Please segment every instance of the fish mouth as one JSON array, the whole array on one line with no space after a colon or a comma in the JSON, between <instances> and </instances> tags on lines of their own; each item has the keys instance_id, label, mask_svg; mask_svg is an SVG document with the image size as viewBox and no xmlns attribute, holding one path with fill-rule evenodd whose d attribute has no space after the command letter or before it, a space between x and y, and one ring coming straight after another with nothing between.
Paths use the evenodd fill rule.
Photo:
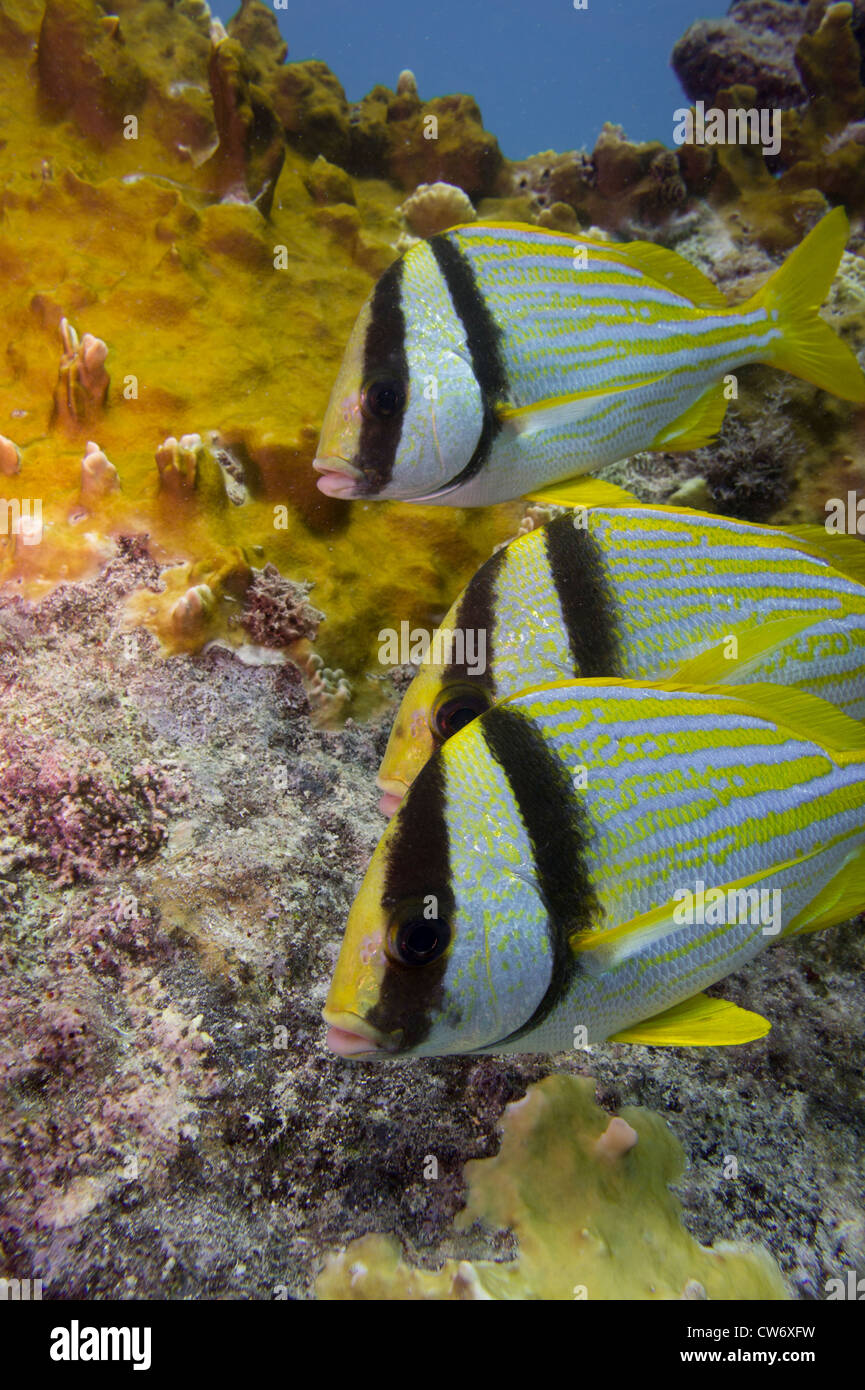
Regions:
<instances>
[{"instance_id":1,"label":"fish mouth","mask_svg":"<svg viewBox=\"0 0 865 1390\"><path fill-rule=\"evenodd\" d=\"M351 1013L339 1013L324 1009L323 1014L325 1022L329 1025L326 1038L327 1047L338 1056L353 1058L358 1058L384 1055L393 1050L395 1045L389 1045L385 1036L359 1016Z\"/></svg>"},{"instance_id":2,"label":"fish mouth","mask_svg":"<svg viewBox=\"0 0 865 1390\"><path fill-rule=\"evenodd\" d=\"M317 481L317 486L325 495L337 497L354 497L358 490L357 485L362 477L361 472L350 463L338 456L326 456L313 459L313 468L323 475Z\"/></svg>"},{"instance_id":3,"label":"fish mouth","mask_svg":"<svg viewBox=\"0 0 865 1390\"><path fill-rule=\"evenodd\" d=\"M378 810L387 817L391 818L399 808L408 788L406 782L396 779L376 777L376 785L383 793L378 803Z\"/></svg>"}]
</instances>

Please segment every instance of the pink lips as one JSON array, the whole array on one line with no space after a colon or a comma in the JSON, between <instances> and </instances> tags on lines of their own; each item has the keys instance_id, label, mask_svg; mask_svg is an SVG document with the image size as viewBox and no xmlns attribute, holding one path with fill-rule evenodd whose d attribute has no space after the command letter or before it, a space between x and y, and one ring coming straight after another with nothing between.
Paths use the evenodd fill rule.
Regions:
<instances>
[{"instance_id":1,"label":"pink lips","mask_svg":"<svg viewBox=\"0 0 865 1390\"><path fill-rule=\"evenodd\" d=\"M349 1057L357 1055L378 1053L380 1049L371 1040L360 1035L338 1027L330 1026L327 1033L326 1042L331 1051L340 1056Z\"/></svg>"},{"instance_id":2,"label":"pink lips","mask_svg":"<svg viewBox=\"0 0 865 1390\"><path fill-rule=\"evenodd\" d=\"M378 803L378 808L381 813L390 819L395 814L402 802L402 796L389 792L385 792L381 797Z\"/></svg>"},{"instance_id":3,"label":"pink lips","mask_svg":"<svg viewBox=\"0 0 865 1390\"><path fill-rule=\"evenodd\" d=\"M313 460L313 467L323 475L317 481L317 487L326 495L336 497L351 497L355 495L357 481L361 476L358 470L345 460L337 457L324 457Z\"/></svg>"}]
</instances>

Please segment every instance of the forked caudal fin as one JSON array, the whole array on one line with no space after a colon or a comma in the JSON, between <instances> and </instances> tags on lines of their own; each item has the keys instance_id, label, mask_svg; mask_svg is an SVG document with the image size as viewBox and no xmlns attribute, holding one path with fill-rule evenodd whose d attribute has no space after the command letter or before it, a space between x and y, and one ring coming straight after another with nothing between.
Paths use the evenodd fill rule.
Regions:
<instances>
[{"instance_id":1,"label":"forked caudal fin","mask_svg":"<svg viewBox=\"0 0 865 1390\"><path fill-rule=\"evenodd\" d=\"M759 291L741 307L746 313L764 307L782 334L773 343L766 361L843 399L865 404L865 377L853 353L829 325L818 316L818 309L829 292L850 232L849 224L844 208L838 207L824 217Z\"/></svg>"}]
</instances>

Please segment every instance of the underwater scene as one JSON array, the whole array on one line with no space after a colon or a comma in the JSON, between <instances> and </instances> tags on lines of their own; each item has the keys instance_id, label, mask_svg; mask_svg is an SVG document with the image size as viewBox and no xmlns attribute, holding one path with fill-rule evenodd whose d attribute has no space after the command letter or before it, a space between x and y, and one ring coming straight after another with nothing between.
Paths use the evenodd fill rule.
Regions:
<instances>
[{"instance_id":1,"label":"underwater scene","mask_svg":"<svg viewBox=\"0 0 865 1390\"><path fill-rule=\"evenodd\" d=\"M804 0L543 3L525 19L525 89L517 89L522 5L472 6L425 76L426 19L394 28L390 3L357 7L243 0L236 10L193 0L0 0L0 1301L67 1302L546 1300L782 1305L762 1319L810 1323L799 1305L865 1299L865 545L865 4ZM51 1359L150 1362L150 1338L105 1341L90 1311L52 1331ZM480 37L500 8L503 26L486 61Z\"/></svg>"}]
</instances>

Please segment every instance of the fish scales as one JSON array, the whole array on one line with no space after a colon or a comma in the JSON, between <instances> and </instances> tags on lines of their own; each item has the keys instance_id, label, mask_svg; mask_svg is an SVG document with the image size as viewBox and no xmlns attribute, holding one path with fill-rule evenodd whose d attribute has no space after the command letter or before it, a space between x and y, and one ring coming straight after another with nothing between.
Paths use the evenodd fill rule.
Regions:
<instances>
[{"instance_id":1,"label":"fish scales","mask_svg":"<svg viewBox=\"0 0 865 1390\"><path fill-rule=\"evenodd\" d=\"M514 403L524 406L544 397L567 394L578 376L581 389L634 382L645 376L647 362L653 373L669 373L706 386L718 377L718 364L742 362L742 354L764 348L780 334L764 310L745 316L734 307L722 313L697 309L684 297L655 287L636 271L611 261L607 249L587 241L581 243L588 257L585 270L574 265L574 245L515 228L490 229L467 227L446 234L467 258L497 322L506 328L504 355ZM550 283L556 287L555 303L550 303ZM699 334L699 346L693 351L692 333Z\"/></svg>"}]
</instances>

